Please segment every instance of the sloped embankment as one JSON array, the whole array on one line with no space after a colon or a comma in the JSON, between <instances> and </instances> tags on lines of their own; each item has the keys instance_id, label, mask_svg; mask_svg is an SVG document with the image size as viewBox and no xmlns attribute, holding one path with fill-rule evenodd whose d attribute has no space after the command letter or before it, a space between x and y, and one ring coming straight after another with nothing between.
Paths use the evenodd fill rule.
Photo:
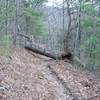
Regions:
<instances>
[{"instance_id":1,"label":"sloped embankment","mask_svg":"<svg viewBox=\"0 0 100 100\"><path fill-rule=\"evenodd\" d=\"M88 98L92 96L95 96L100 93L100 80L95 78L95 76L89 73L87 78L87 73L84 73L80 71L74 69L71 65L71 64L60 61L58 62L51 59L28 51L24 49L14 49L9 57L0 57L0 100L78 100L78 99L82 100L82 98Z\"/></svg>"}]
</instances>

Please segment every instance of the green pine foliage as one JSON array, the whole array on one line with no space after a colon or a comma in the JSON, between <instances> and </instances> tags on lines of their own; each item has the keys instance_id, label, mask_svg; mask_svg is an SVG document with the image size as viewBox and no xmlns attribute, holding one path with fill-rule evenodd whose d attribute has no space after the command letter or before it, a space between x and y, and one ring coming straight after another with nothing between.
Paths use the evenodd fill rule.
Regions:
<instances>
[{"instance_id":1,"label":"green pine foliage","mask_svg":"<svg viewBox=\"0 0 100 100\"><path fill-rule=\"evenodd\" d=\"M47 29L44 22L43 23L42 17L42 13L36 10L33 10L33 9L29 7L30 8L24 8L23 11L23 16L25 17L29 17L31 21L31 24L33 28L34 32L31 32L31 34L33 34L35 36L45 36L47 33Z\"/></svg>"},{"instance_id":2,"label":"green pine foliage","mask_svg":"<svg viewBox=\"0 0 100 100\"><path fill-rule=\"evenodd\" d=\"M42 16L43 16L42 12L41 12L35 8L33 7L36 6L37 6L43 3L44 2L46 2L46 0L33 0L29 1L23 0L24 4L23 2L24 5L22 9L22 14L24 17L24 18L28 17L30 20L31 21L30 25L31 23L30 27L33 27L33 31L30 33L28 33L34 35L34 37L39 36L46 36L47 34L47 28L44 22L43 21Z\"/></svg>"},{"instance_id":3,"label":"green pine foliage","mask_svg":"<svg viewBox=\"0 0 100 100\"><path fill-rule=\"evenodd\" d=\"M99 5L96 4L94 5L89 2L89 0L87 1L90 3L86 4L84 2L84 10L83 10L85 14L85 16L83 16L81 23L82 29L81 29L84 35L85 33L86 35L84 41L81 45L81 47L85 52L85 53L88 58L87 64L89 67L89 69L100 69L100 60L99 62L100 56L100 16L98 14L98 10L97 6Z\"/></svg>"}]
</instances>

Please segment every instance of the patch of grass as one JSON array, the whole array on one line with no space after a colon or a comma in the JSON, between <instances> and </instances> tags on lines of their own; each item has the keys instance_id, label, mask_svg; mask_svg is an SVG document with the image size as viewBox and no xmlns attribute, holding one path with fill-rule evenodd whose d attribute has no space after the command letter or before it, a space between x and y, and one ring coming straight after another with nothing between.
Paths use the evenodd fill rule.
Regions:
<instances>
[{"instance_id":1,"label":"patch of grass","mask_svg":"<svg viewBox=\"0 0 100 100\"><path fill-rule=\"evenodd\" d=\"M10 35L6 35L8 36L4 35L0 37L0 56L7 55L8 55L10 51L11 39Z\"/></svg>"},{"instance_id":2,"label":"patch of grass","mask_svg":"<svg viewBox=\"0 0 100 100\"><path fill-rule=\"evenodd\" d=\"M9 35L5 36L7 35L2 35L4 36L0 36L0 47L1 45L4 46L9 46L11 43L11 36Z\"/></svg>"},{"instance_id":3,"label":"patch of grass","mask_svg":"<svg viewBox=\"0 0 100 100\"><path fill-rule=\"evenodd\" d=\"M0 47L0 56L8 55L10 52L10 48L6 47Z\"/></svg>"}]
</instances>

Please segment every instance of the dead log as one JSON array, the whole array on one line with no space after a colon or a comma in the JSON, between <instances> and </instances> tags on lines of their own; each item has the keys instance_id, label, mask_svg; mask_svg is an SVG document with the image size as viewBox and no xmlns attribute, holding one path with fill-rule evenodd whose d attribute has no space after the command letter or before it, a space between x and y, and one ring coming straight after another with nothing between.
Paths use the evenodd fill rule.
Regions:
<instances>
[{"instance_id":1,"label":"dead log","mask_svg":"<svg viewBox=\"0 0 100 100\"><path fill-rule=\"evenodd\" d=\"M47 52L41 48L41 50L39 47L39 49L28 46L25 46L25 49L29 50L35 53L43 55L47 57L49 57L56 60L56 59L60 59L62 57L56 57L56 55L52 54L48 52Z\"/></svg>"},{"instance_id":2,"label":"dead log","mask_svg":"<svg viewBox=\"0 0 100 100\"><path fill-rule=\"evenodd\" d=\"M39 48L39 49L29 46L25 46L25 49L29 50L38 54L40 54L44 56L49 57L55 60L59 59L57 60L59 60L67 58L67 59L71 58L72 54L71 56L71 53L67 53L66 55L64 54L59 55L53 54L48 51L43 50L45 49ZM69 56L70 56L70 57L69 58Z\"/></svg>"}]
</instances>

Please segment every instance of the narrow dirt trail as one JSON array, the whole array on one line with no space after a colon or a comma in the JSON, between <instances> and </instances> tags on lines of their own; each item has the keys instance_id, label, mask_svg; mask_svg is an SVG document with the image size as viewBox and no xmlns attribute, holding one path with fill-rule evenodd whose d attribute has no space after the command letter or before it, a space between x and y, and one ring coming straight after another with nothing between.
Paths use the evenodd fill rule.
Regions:
<instances>
[{"instance_id":1,"label":"narrow dirt trail","mask_svg":"<svg viewBox=\"0 0 100 100\"><path fill-rule=\"evenodd\" d=\"M0 100L81 100L84 98L88 98L95 95L99 94L100 90L100 80L96 81L97 80L93 80L94 76L92 78L89 82L89 80L85 74L81 73L78 71L74 70L70 64L62 61L57 62L48 58L28 51L23 49L15 49L9 57L0 57ZM88 86L84 86L83 83L86 82L87 82Z\"/></svg>"},{"instance_id":2,"label":"narrow dirt trail","mask_svg":"<svg viewBox=\"0 0 100 100\"><path fill-rule=\"evenodd\" d=\"M41 60L43 59L36 58L34 54L34 56L30 54L27 51L23 50L19 50L21 49L17 50L16 50L11 57L12 58L8 61L9 58L8 58L6 63L2 61L6 58L0 60L2 60L1 62L2 64L0 65L3 65L0 71L1 72L0 74L4 76L4 78L2 80L1 85L4 89L5 90L1 91L1 95L3 95L0 100L6 99L7 100L66 100L66 96L63 89L62 85L58 83L56 79L52 75L48 69L46 69L47 63L43 63L45 62Z\"/></svg>"}]
</instances>

